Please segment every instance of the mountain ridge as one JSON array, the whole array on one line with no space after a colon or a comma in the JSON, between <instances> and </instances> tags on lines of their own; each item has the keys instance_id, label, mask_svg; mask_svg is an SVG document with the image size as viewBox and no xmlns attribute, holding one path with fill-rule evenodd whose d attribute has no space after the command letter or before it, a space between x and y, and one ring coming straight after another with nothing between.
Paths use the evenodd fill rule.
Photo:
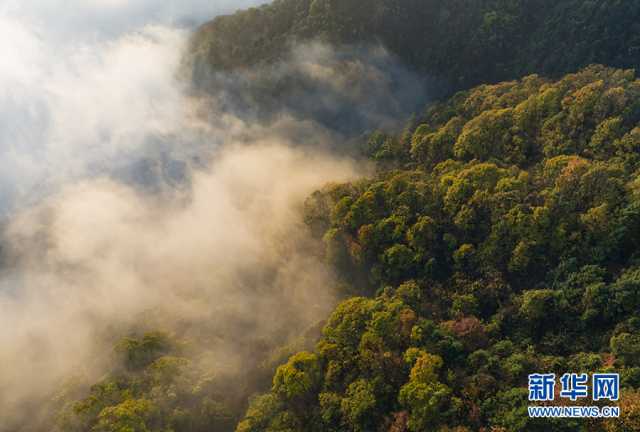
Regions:
<instances>
[{"instance_id":1,"label":"mountain ridge","mask_svg":"<svg viewBox=\"0 0 640 432\"><path fill-rule=\"evenodd\" d=\"M380 43L420 73L447 81L452 92L480 84L515 79L531 73L557 77L593 63L599 63L621 68L636 68L640 66L640 6L636 2L614 1L541 0L529 1L485 0L427 1L405 0L396 1L384 0L277 0L270 4L218 18L202 26L192 40L195 63L222 70L246 67L280 58L290 43L318 39L334 45L361 43Z\"/></svg>"}]
</instances>

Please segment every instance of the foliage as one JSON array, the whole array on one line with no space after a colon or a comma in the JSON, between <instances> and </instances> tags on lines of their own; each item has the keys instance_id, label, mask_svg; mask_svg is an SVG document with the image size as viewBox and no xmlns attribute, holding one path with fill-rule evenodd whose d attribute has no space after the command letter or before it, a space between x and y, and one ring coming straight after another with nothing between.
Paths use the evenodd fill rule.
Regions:
<instances>
[{"instance_id":1,"label":"foliage","mask_svg":"<svg viewBox=\"0 0 640 432\"><path fill-rule=\"evenodd\" d=\"M229 385L224 382L224 376L217 376L210 371L199 367L196 362L183 356L181 344L165 333L154 332L122 339L116 346L115 352L121 361L113 360L114 369L99 382L91 387L88 393L76 400L67 400L65 406L60 410L55 430L70 432L76 431L111 432L187 431L206 431L212 427L230 429L235 423L235 401L224 393L224 388Z\"/></svg>"},{"instance_id":2,"label":"foliage","mask_svg":"<svg viewBox=\"0 0 640 432\"><path fill-rule=\"evenodd\" d=\"M277 401L269 417L288 417L294 431L449 430L571 430L598 431L633 430L637 421L637 393L640 382L640 321L637 317L640 287L638 160L637 134L640 83L633 72L594 66L552 82L533 75L518 81L478 87L432 107L416 124L405 149L396 151L396 169L381 170L374 178L345 185L328 185L304 205L316 236L325 240L326 256L353 291L368 294L343 301L330 318L314 353L296 355L276 376L270 397ZM579 422L530 419L527 414L527 374L535 372L620 371L629 411L616 421ZM279 379L292 365L305 363L300 381ZM292 402L289 395L304 393L304 402ZM256 430L279 430L267 426Z\"/></svg>"}]
</instances>

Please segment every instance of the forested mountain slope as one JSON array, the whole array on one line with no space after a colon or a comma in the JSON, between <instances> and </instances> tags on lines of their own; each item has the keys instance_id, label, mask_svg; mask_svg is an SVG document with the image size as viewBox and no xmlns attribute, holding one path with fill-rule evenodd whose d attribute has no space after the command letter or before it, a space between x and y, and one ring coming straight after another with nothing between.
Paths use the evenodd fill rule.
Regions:
<instances>
[{"instance_id":1,"label":"forested mountain slope","mask_svg":"<svg viewBox=\"0 0 640 432\"><path fill-rule=\"evenodd\" d=\"M311 232L323 242L325 259L341 274L347 299L330 316L319 339L317 327L240 376L219 374L206 360L189 354L206 348L207 338L187 339L156 333L126 338L117 345L112 370L86 394L70 385L56 397L58 431L188 431L233 430L244 409L244 398L256 390L272 388L268 393L253 398L237 432L279 431L575 431L616 432L640 430L640 254L640 82L632 71L593 66L554 82L534 75L520 80L477 87L433 106L399 135L372 134L367 151L381 168L375 177L348 184L329 185L306 200L305 220ZM571 372L620 371L622 382L621 419L604 421L532 420L527 416L527 374L534 372Z\"/></svg>"},{"instance_id":2,"label":"forested mountain slope","mask_svg":"<svg viewBox=\"0 0 640 432\"><path fill-rule=\"evenodd\" d=\"M231 82L241 70L250 72L240 82L242 107L266 100L269 112L283 94L296 102L309 103L297 93L262 87L262 64L287 59L293 43L321 39L330 46L369 47L381 44L420 76L446 80L449 98L428 107L398 134L382 131L371 133L363 152L378 165L375 176L352 183L327 185L304 202L304 217L320 253L341 278L343 301L327 321L307 330L289 346L277 349L247 340L256 359L237 374L221 374L203 353L215 339L157 332L132 334L116 345L111 370L89 390L69 384L53 401L59 431L125 432L170 431L306 432L311 431L581 431L612 432L640 430L640 128L640 83L631 67L640 66L640 3L634 1L520 0L276 0L273 4L218 18L201 28L192 40L191 64L195 81L218 70ZM624 390L621 419L603 422L530 420L527 414L527 373L620 371ZM393 117L402 109L354 120L339 110L320 113L345 123L370 126L370 119ZM334 90L356 106L372 87L350 94L351 80ZM283 68L284 74L266 84L287 82L291 68ZM300 88L316 86L303 75ZM246 410L248 395L262 391ZM384 99L373 98L368 105L384 105ZM319 119L315 105L307 117ZM331 98L331 108L344 100Z\"/></svg>"},{"instance_id":3,"label":"forested mountain slope","mask_svg":"<svg viewBox=\"0 0 640 432\"><path fill-rule=\"evenodd\" d=\"M254 400L238 431L425 431L429 430L560 431L630 431L639 429L640 393L640 251L640 82L632 71L592 67L554 82L533 75L518 81L478 87L431 108L416 128L399 136L373 135L370 149L374 158L396 162L396 169L383 170L377 177L352 184L331 185L307 199L305 220L326 245L326 256L356 291L370 295L347 300L334 311L315 350L295 355L275 373L271 392ZM527 414L527 374L534 372L620 371L624 389L621 419L604 422L531 420Z\"/></svg>"},{"instance_id":4,"label":"forested mountain slope","mask_svg":"<svg viewBox=\"0 0 640 432\"><path fill-rule=\"evenodd\" d=\"M593 63L626 68L640 66L640 4L635 1L612 0L299 0L277 0L270 4L215 19L202 27L192 40L197 74L212 66L217 69L241 68L281 57L291 42L318 38L336 45L368 42L381 44L421 73L447 81L454 90L479 84L517 78L532 72L555 77Z\"/></svg>"}]
</instances>

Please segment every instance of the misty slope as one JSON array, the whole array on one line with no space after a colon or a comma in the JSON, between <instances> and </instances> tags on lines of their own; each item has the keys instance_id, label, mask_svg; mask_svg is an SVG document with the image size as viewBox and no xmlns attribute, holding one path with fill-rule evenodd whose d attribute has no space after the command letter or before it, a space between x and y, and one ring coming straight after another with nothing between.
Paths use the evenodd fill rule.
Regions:
<instances>
[{"instance_id":1,"label":"misty slope","mask_svg":"<svg viewBox=\"0 0 640 432\"><path fill-rule=\"evenodd\" d=\"M194 96L205 88L211 97L197 102L211 136L233 142L206 173L199 172L183 202L157 208L119 185L90 184L37 213L29 222L54 221L27 240L56 239L62 246L47 253L43 279L81 287L91 280L101 298L122 297L110 306L131 319L107 330L113 349L101 345L102 372L63 384L47 407L56 412L55 430L69 432L339 431L556 430L624 431L637 429L640 377L638 234L640 227L639 151L640 85L633 72L595 66L555 81L537 76L474 88L433 106L421 117L410 119L401 134L375 132L364 149L379 169L376 177L348 183L356 170L339 158L315 150L349 147L343 138L370 129L393 129L397 121L424 106L427 74L458 88L519 77L529 72L558 76L593 62L625 67L638 65L638 3L618 1L379 1L281 0L269 5L213 20L194 36L187 70L195 82ZM625 393L622 420L590 425L529 421L523 412L528 371L622 370ZM105 199L118 205L112 217L118 236L92 231L92 221L73 217L82 202ZM339 305L326 323L322 322L337 298L357 296ZM42 414L36 430L47 430L51 418ZM303 201L320 184L332 179L341 183L329 185ZM58 273L58 268L80 268L88 274ZM253 399L247 412L247 398L255 392L268 392ZM79 242L71 232L92 233ZM113 290L113 280L131 285Z\"/></svg>"},{"instance_id":2,"label":"misty slope","mask_svg":"<svg viewBox=\"0 0 640 432\"><path fill-rule=\"evenodd\" d=\"M330 317L315 350L298 353L276 371L271 392L254 399L238 431L510 431L631 431L640 428L640 251L640 82L633 72L597 66L552 82L534 75L516 81L478 87L432 107L417 126L399 136L374 135L369 143L372 156L397 166L366 181L327 186L306 201L306 222L324 242L326 257L355 291L370 295L343 301ZM527 414L527 375L532 371L562 373L574 371L616 371L622 376L621 419L591 422L530 419Z\"/></svg>"},{"instance_id":3,"label":"misty slope","mask_svg":"<svg viewBox=\"0 0 640 432\"><path fill-rule=\"evenodd\" d=\"M368 42L381 44L421 73L444 80L456 89L523 76L529 72L556 76L593 63L626 68L640 66L640 4L633 1L523 0L277 0L268 5L217 18L200 29L193 41L197 76L210 66L221 69L240 68L279 58L285 53L289 42L319 38L336 45Z\"/></svg>"},{"instance_id":4,"label":"misty slope","mask_svg":"<svg viewBox=\"0 0 640 432\"><path fill-rule=\"evenodd\" d=\"M87 392L72 385L60 389L57 430L112 432L236 430L240 432L375 431L562 431L617 432L638 430L640 403L640 324L637 314L640 304L640 131L640 82L633 72L596 66L554 81L530 75L522 80L478 87L435 105L398 135L372 134L368 149L371 158L379 162L380 172L370 179L332 184L307 197L303 217L312 234L324 243L323 257L341 275L343 295L355 296L341 303L328 319L317 344L319 326L310 328L301 338L264 359L262 347L256 347L254 362L227 376L206 352L216 347L216 323L192 323L196 333L131 335L117 344L110 372ZM575 371L620 371L624 393L621 399L622 418L604 422L530 420L526 413L526 375L532 371L561 373ZM237 425L247 394L271 387L268 393L253 398L243 420Z\"/></svg>"}]
</instances>

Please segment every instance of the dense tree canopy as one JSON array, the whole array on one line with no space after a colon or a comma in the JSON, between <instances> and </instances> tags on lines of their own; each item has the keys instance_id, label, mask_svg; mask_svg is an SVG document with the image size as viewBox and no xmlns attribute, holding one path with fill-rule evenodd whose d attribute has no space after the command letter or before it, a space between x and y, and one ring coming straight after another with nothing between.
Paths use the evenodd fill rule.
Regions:
<instances>
[{"instance_id":1,"label":"dense tree canopy","mask_svg":"<svg viewBox=\"0 0 640 432\"><path fill-rule=\"evenodd\" d=\"M256 400L239 431L339 431L514 430L543 431L554 430L631 431L637 418L640 381L640 256L639 133L640 83L633 72L594 66L552 82L533 75L518 81L478 87L430 108L413 129L410 138L373 134L369 148L371 155L388 165L374 178L355 183L329 186L306 200L307 222L326 243L326 257L357 292L368 295L343 302L330 317L315 353L300 353L277 371L271 393ZM615 422L542 421L527 418L527 374L535 372L571 372L620 371L628 412Z\"/></svg>"},{"instance_id":2,"label":"dense tree canopy","mask_svg":"<svg viewBox=\"0 0 640 432\"><path fill-rule=\"evenodd\" d=\"M195 37L193 44L198 72L212 67L226 69L251 65L281 57L290 42L320 38L333 44L379 42L419 71L448 81L454 89L519 77L528 73L537 73L556 76L593 63L600 63L618 67L640 67L640 4L634 1L524 0L277 0L270 4L218 18L202 27Z\"/></svg>"}]
</instances>

